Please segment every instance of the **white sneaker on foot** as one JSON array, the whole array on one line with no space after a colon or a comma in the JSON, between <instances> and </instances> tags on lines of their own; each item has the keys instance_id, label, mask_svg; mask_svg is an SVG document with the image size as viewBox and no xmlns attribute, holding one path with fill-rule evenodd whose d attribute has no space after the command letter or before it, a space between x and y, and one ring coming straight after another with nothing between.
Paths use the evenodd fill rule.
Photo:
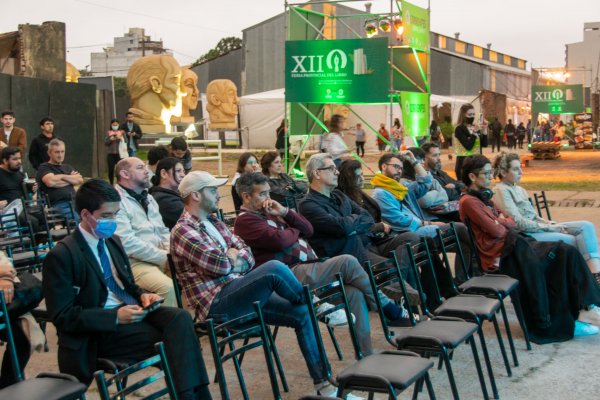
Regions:
<instances>
[{"instance_id":1,"label":"white sneaker on foot","mask_svg":"<svg viewBox=\"0 0 600 400\"><path fill-rule=\"evenodd\" d=\"M598 334L600 330L599 328L591 324L577 320L575 323L574 335L575 337L582 336L589 336Z\"/></svg>"},{"instance_id":2,"label":"white sneaker on foot","mask_svg":"<svg viewBox=\"0 0 600 400\"><path fill-rule=\"evenodd\" d=\"M337 394L337 387L328 382L323 386L316 390L317 395L321 396L330 397L336 398ZM356 396L350 392L345 395L342 398L346 400L364 400L364 397Z\"/></svg>"},{"instance_id":3,"label":"white sneaker on foot","mask_svg":"<svg viewBox=\"0 0 600 400\"><path fill-rule=\"evenodd\" d=\"M593 325L600 326L600 307L594 306L596 305L592 305L586 310L584 309L580 310L578 320L582 322L589 323Z\"/></svg>"},{"instance_id":4,"label":"white sneaker on foot","mask_svg":"<svg viewBox=\"0 0 600 400\"><path fill-rule=\"evenodd\" d=\"M342 326L348 323L345 311L343 309L339 309L322 317L322 321L331 327ZM323 303L317 308L316 312L321 313L333 308L334 308L334 305L327 303ZM315 296L313 296L313 302L320 300ZM353 322L355 321L355 316L351 313Z\"/></svg>"}]
</instances>

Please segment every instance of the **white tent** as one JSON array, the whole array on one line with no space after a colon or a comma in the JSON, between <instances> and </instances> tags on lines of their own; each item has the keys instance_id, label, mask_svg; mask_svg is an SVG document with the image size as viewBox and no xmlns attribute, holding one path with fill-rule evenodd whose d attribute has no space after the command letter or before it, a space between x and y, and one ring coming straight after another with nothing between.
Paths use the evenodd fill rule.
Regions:
<instances>
[{"instance_id":1,"label":"white tent","mask_svg":"<svg viewBox=\"0 0 600 400\"><path fill-rule=\"evenodd\" d=\"M276 137L276 129L284 118L285 102L285 93L283 88L240 97L240 115L241 127L246 129L242 135L243 148L274 148ZM385 104L369 105L362 104L350 106L357 113L370 125L377 129L382 122L389 128L390 115L389 105ZM430 98L430 107L438 107L445 103L451 103L453 121L456 120L460 106L468 101L461 98L442 96L432 94ZM367 132L367 141L366 146L367 150L376 148L375 134L368 130L366 126L362 126ZM346 124L350 133L359 120L354 114L350 113ZM394 104L391 110L393 117L401 118L401 112L398 104ZM346 135L347 144L352 148L354 139L353 135Z\"/></svg>"}]
</instances>

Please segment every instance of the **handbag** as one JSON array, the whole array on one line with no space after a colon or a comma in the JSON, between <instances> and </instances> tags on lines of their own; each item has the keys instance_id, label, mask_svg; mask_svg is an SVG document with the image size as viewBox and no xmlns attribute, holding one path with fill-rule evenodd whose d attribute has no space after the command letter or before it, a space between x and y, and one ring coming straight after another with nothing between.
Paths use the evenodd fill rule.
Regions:
<instances>
[{"instance_id":1,"label":"handbag","mask_svg":"<svg viewBox=\"0 0 600 400\"><path fill-rule=\"evenodd\" d=\"M7 311L12 318L16 318L26 313L31 311L37 307L41 301L43 297L41 280L30 272L24 272L18 275L19 282L15 283L15 290L13 299L7 306Z\"/></svg>"},{"instance_id":2,"label":"handbag","mask_svg":"<svg viewBox=\"0 0 600 400\"><path fill-rule=\"evenodd\" d=\"M119 155L121 159L129 157L128 151L127 149L127 145L124 139L121 139L119 142L118 149Z\"/></svg>"}]
</instances>

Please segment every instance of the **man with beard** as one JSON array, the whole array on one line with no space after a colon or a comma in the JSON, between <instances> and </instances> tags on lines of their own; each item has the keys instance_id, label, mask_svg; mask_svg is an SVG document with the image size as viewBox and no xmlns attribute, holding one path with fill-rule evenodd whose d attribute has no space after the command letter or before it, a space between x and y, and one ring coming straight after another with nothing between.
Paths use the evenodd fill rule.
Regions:
<instances>
[{"instance_id":1,"label":"man with beard","mask_svg":"<svg viewBox=\"0 0 600 400\"><path fill-rule=\"evenodd\" d=\"M176 299L172 281L164 272L167 262L167 255L169 251L169 231L162 219L157 202L147 191L150 186L149 172L143 161L135 157L129 157L119 161L115 168L115 174L117 178L116 188L121 198L120 205L120 211L117 216L117 226L116 235L120 238L129 260L136 283L145 290L157 294L165 299L165 305L176 306Z\"/></svg>"},{"instance_id":2,"label":"man with beard","mask_svg":"<svg viewBox=\"0 0 600 400\"><path fill-rule=\"evenodd\" d=\"M425 170L430 172L432 177L444 188L448 196L448 201L457 201L462 193L465 186L462 182L451 178L446 172L442 170L442 165L440 157L441 152L439 146L433 143L426 143L421 146L421 149L425 152L424 165Z\"/></svg>"}]
</instances>

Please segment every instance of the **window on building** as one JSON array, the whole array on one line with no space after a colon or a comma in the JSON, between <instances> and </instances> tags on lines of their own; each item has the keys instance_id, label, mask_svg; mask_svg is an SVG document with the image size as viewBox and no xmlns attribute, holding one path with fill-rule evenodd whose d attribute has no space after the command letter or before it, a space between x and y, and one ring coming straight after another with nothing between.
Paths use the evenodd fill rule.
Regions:
<instances>
[{"instance_id":1,"label":"window on building","mask_svg":"<svg viewBox=\"0 0 600 400\"><path fill-rule=\"evenodd\" d=\"M446 37L441 35L439 35L438 38L438 47L442 49L446 49L447 45L446 41Z\"/></svg>"},{"instance_id":2,"label":"window on building","mask_svg":"<svg viewBox=\"0 0 600 400\"><path fill-rule=\"evenodd\" d=\"M526 68L526 64L525 60L520 60L519 58L518 63L518 68L520 69L524 69Z\"/></svg>"},{"instance_id":3,"label":"window on building","mask_svg":"<svg viewBox=\"0 0 600 400\"><path fill-rule=\"evenodd\" d=\"M493 51L490 50L489 55L489 60L495 62L499 61L498 60L498 56L497 52Z\"/></svg>"},{"instance_id":4,"label":"window on building","mask_svg":"<svg viewBox=\"0 0 600 400\"><path fill-rule=\"evenodd\" d=\"M479 46L473 46L473 56L477 58L483 58L483 48Z\"/></svg>"},{"instance_id":5,"label":"window on building","mask_svg":"<svg viewBox=\"0 0 600 400\"><path fill-rule=\"evenodd\" d=\"M504 64L507 65L511 65L511 57L508 55L504 55L503 60Z\"/></svg>"},{"instance_id":6,"label":"window on building","mask_svg":"<svg viewBox=\"0 0 600 400\"><path fill-rule=\"evenodd\" d=\"M466 47L465 43L460 41L456 41L455 44L455 51L459 53L463 53L463 55L466 51Z\"/></svg>"}]
</instances>

